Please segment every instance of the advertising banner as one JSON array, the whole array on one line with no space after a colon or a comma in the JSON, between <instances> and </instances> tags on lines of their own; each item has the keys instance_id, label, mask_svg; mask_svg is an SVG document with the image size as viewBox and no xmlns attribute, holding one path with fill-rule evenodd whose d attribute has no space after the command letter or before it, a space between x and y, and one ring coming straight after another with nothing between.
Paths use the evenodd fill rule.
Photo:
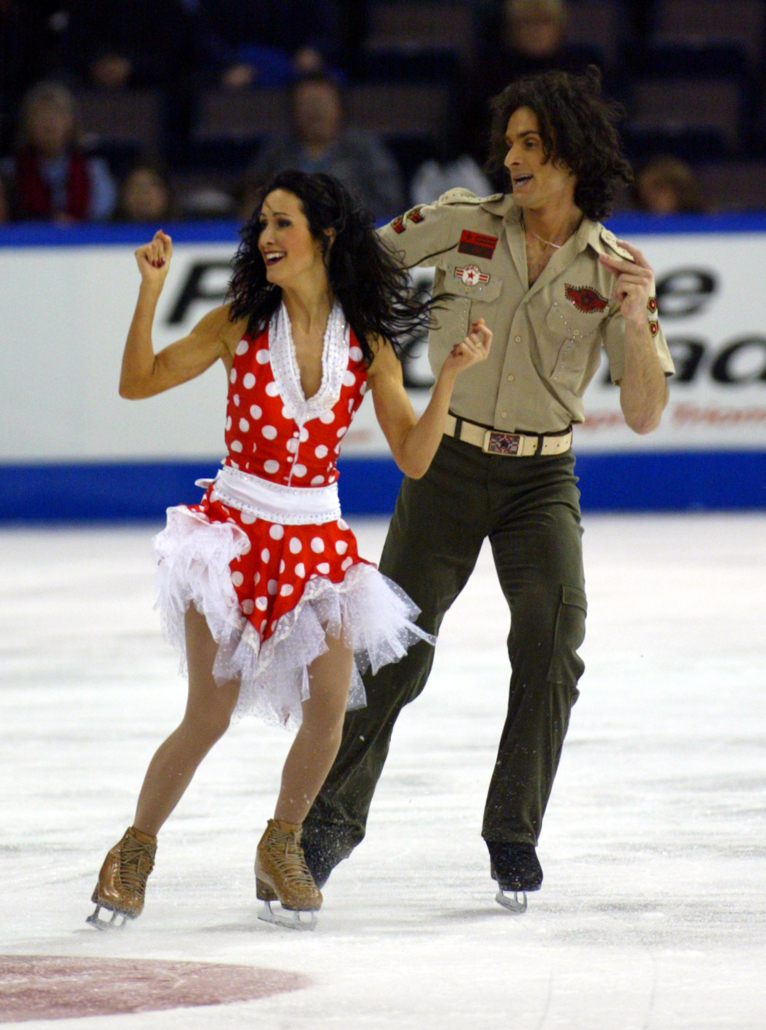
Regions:
<instances>
[{"instance_id":1,"label":"advertising banner","mask_svg":"<svg viewBox=\"0 0 766 1030\"><path fill-rule=\"evenodd\" d=\"M24 464L219 461L223 453L223 417L227 382L222 366L171 392L137 403L121 399L117 392L121 354L140 280L132 251L144 238L134 230L90 230L78 245L25 245L23 234L0 240L0 347L3 371L3 401L0 411L0 462L18 467ZM587 421L575 429L575 450L585 459L598 456L766 452L766 222L749 231L634 233L628 236L647 256L655 268L660 316L676 365L669 405L660 428L646 437L631 433L621 416L618 389L610 383L606 358L586 394ZM233 226L195 234L194 226L177 228L173 262L158 309L153 340L157 349L189 332L204 313L224 299L236 234ZM368 400L344 441L343 459L386 459L388 451ZM424 408L432 379L423 338L408 341L404 363L405 382L416 410ZM413 276L418 287L428 290L432 272L416 268Z\"/></svg>"}]
</instances>

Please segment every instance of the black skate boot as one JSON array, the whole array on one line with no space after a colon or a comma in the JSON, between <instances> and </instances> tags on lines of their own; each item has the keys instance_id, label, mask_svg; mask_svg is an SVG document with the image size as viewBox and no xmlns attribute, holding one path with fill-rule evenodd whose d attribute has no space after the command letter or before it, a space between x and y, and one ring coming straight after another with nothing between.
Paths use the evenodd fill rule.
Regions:
<instances>
[{"instance_id":1,"label":"black skate boot","mask_svg":"<svg viewBox=\"0 0 766 1030\"><path fill-rule=\"evenodd\" d=\"M324 887L334 868L351 853L353 846L344 846L344 842L340 834L332 827L326 824L316 824L306 822L303 829L302 845L305 861L318 888Z\"/></svg>"},{"instance_id":2,"label":"black skate boot","mask_svg":"<svg viewBox=\"0 0 766 1030\"><path fill-rule=\"evenodd\" d=\"M487 841L491 864L491 875L498 885L497 902L510 911L523 914L527 907L526 893L539 890L543 880L543 872L533 845L519 842L501 842ZM506 891L513 892L513 897L507 896Z\"/></svg>"}]
</instances>

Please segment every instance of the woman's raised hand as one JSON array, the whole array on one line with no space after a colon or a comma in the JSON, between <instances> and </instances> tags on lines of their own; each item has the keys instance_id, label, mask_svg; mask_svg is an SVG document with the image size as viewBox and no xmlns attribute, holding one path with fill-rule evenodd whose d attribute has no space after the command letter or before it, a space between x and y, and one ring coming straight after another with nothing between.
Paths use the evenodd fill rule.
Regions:
<instances>
[{"instance_id":1,"label":"woman's raised hand","mask_svg":"<svg viewBox=\"0 0 766 1030\"><path fill-rule=\"evenodd\" d=\"M168 271L172 254L172 238L162 230L158 230L151 242L137 249L135 255L143 282L162 287Z\"/></svg>"},{"instance_id":2,"label":"woman's raised hand","mask_svg":"<svg viewBox=\"0 0 766 1030\"><path fill-rule=\"evenodd\" d=\"M493 338L493 334L481 318L472 324L470 332L458 343L454 345L442 368L449 373L457 374L487 358Z\"/></svg>"}]
</instances>

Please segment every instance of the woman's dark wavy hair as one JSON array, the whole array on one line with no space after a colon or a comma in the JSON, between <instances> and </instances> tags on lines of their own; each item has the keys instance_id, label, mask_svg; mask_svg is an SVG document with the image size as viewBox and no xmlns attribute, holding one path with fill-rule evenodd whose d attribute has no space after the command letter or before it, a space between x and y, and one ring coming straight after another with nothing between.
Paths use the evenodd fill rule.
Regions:
<instances>
[{"instance_id":1,"label":"woman's dark wavy hair","mask_svg":"<svg viewBox=\"0 0 766 1030\"><path fill-rule=\"evenodd\" d=\"M570 168L577 180L574 201L587 217L594 221L601 221L611 213L619 181L630 184L634 180L631 167L623 152L622 145L616 126L624 113L620 105L601 95L601 73L597 67L590 66L585 75L574 75L557 70L523 78L511 84L491 101L492 114L491 147L487 169L494 172L502 169L508 148L505 138L509 117L521 107L529 107L538 117L545 156Z\"/></svg>"},{"instance_id":2,"label":"woman's dark wavy hair","mask_svg":"<svg viewBox=\"0 0 766 1030\"><path fill-rule=\"evenodd\" d=\"M281 302L282 290L267 281L265 264L258 248L262 205L268 194L279 189L290 192L300 200L312 236L321 243L330 286L358 340L368 366L374 356L369 341L378 336L390 341L399 354L402 339L427 328L433 303L413 297L409 276L376 234L370 214L339 180L324 173L309 174L296 170L286 170L277 174L261 191L254 213L241 231L241 242L233 261L233 271L228 294L231 321L247 318L248 331L255 334L263 331ZM326 232L331 229L336 232L332 244Z\"/></svg>"}]
</instances>

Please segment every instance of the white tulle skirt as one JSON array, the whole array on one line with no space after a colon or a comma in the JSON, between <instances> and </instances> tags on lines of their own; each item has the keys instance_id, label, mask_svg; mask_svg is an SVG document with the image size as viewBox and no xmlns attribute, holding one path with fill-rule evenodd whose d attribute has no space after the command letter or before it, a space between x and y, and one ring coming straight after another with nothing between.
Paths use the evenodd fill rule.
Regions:
<instances>
[{"instance_id":1,"label":"white tulle skirt","mask_svg":"<svg viewBox=\"0 0 766 1030\"><path fill-rule=\"evenodd\" d=\"M297 729L302 719L301 703L309 697L308 665L327 650L326 635L339 638L355 653L347 708L361 708L367 702L361 674L400 660L412 644L421 639L433 645L436 639L414 624L421 611L400 587L368 563L351 564L340 583L313 573L294 607L280 617L273 632L265 640L243 612L232 582L230 564L251 547L246 533L232 522L212 522L202 513L181 507L168 510L168 527L153 540L158 561L156 608L160 610L164 635L181 656L181 672L186 670L185 612L192 603L204 615L218 648L212 674L218 684L237 678L241 685L235 717L254 713L270 723Z\"/></svg>"}]
</instances>

